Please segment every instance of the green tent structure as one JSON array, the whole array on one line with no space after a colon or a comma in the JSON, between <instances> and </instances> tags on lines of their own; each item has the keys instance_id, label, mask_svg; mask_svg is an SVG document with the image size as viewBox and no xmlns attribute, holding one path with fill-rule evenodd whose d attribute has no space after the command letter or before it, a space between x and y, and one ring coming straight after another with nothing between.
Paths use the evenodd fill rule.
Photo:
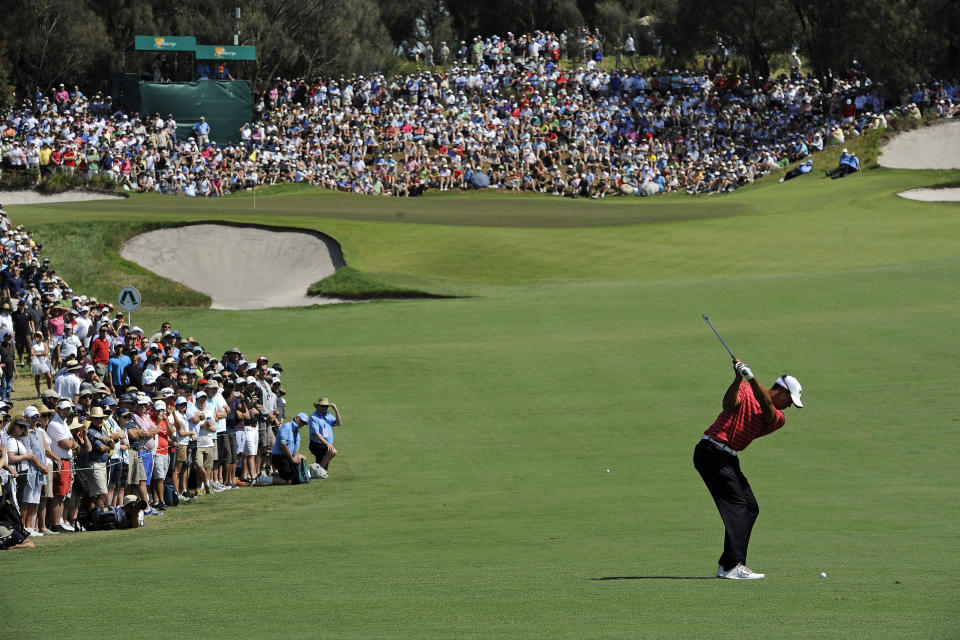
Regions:
<instances>
[{"instance_id":1,"label":"green tent structure","mask_svg":"<svg viewBox=\"0 0 960 640\"><path fill-rule=\"evenodd\" d=\"M251 121L253 112L252 84L246 80L204 78L196 79L196 61L201 60L217 63L252 61L256 60L256 48L251 46L198 45L195 38L187 36L152 36L138 35L135 39L135 48L138 53L138 72L118 74L114 82L114 102L130 112L139 112L143 118L156 114L166 118L171 114L178 124L177 137L181 140L193 135L192 128L202 115L210 126L210 140L222 145L236 143L240 138L239 130L243 124ZM142 74L140 52L162 56L185 56L184 65L179 65L180 58L174 58L175 65L182 71L186 70L189 81L173 82L155 82Z\"/></svg>"},{"instance_id":2,"label":"green tent structure","mask_svg":"<svg viewBox=\"0 0 960 640\"><path fill-rule=\"evenodd\" d=\"M210 139L222 145L236 143L240 138L239 131L243 124L251 122L252 110L252 90L249 81L231 81L207 79L201 79L193 82L179 83L139 83L139 110L142 115L158 113L165 117L171 113L178 123L177 137L182 141L193 134L192 127L203 115L210 126Z\"/></svg>"}]
</instances>

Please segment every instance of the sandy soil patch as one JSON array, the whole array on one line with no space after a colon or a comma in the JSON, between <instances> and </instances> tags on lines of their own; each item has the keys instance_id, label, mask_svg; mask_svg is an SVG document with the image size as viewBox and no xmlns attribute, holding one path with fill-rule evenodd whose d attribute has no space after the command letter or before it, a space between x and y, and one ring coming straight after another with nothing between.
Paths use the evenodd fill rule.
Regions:
<instances>
[{"instance_id":1,"label":"sandy soil patch","mask_svg":"<svg viewBox=\"0 0 960 640\"><path fill-rule=\"evenodd\" d=\"M929 126L924 126L898 135L882 148L877 162L883 167L909 169L960 169L960 121L946 121Z\"/></svg>"},{"instance_id":2,"label":"sandy soil patch","mask_svg":"<svg viewBox=\"0 0 960 640\"><path fill-rule=\"evenodd\" d=\"M309 285L331 275L342 262L339 246L331 239L311 232L216 224L197 224L153 231L130 238L121 250L122 257L167 278L209 295L215 309L255 309L346 302L339 299L309 296L305 293Z\"/></svg>"}]
</instances>

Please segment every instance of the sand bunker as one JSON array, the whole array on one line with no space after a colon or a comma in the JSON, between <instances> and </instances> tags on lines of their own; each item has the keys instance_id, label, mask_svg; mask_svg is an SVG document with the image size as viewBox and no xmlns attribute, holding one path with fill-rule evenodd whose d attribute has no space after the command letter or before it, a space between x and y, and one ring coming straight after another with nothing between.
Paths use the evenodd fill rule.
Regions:
<instances>
[{"instance_id":1,"label":"sand bunker","mask_svg":"<svg viewBox=\"0 0 960 640\"><path fill-rule=\"evenodd\" d=\"M213 308L234 310L336 303L344 300L306 295L308 285L332 275L343 263L339 245L331 239L318 233L220 224L196 224L153 231L139 235L127 241L121 251L121 256L160 275L211 296Z\"/></svg>"},{"instance_id":2,"label":"sand bunker","mask_svg":"<svg viewBox=\"0 0 960 640\"><path fill-rule=\"evenodd\" d=\"M899 197L915 200L931 202L953 202L960 201L960 188L954 188L932 189L922 188L920 189L913 189L899 193Z\"/></svg>"},{"instance_id":3,"label":"sand bunker","mask_svg":"<svg viewBox=\"0 0 960 640\"><path fill-rule=\"evenodd\" d=\"M898 135L882 148L878 161L881 166L892 168L911 169L960 169L960 121L947 121L929 126L924 126Z\"/></svg>"},{"instance_id":4,"label":"sand bunker","mask_svg":"<svg viewBox=\"0 0 960 640\"><path fill-rule=\"evenodd\" d=\"M84 191L70 191L58 194L46 195L30 190L0 191L0 201L4 206L11 205L26 205L77 202L99 200L112 200L125 197L124 196Z\"/></svg>"},{"instance_id":5,"label":"sand bunker","mask_svg":"<svg viewBox=\"0 0 960 640\"><path fill-rule=\"evenodd\" d=\"M920 170L927 169L960 169L960 121L947 121L900 134L882 148L878 161L880 165L885 167ZM913 189L897 194L908 199L933 202L960 201L960 189L949 188L947 189Z\"/></svg>"}]
</instances>

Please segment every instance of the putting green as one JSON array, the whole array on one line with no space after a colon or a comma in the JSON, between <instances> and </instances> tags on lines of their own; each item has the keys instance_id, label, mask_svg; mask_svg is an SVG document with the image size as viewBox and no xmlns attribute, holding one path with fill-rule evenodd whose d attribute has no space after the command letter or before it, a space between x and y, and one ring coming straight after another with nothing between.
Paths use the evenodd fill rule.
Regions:
<instances>
[{"instance_id":1,"label":"putting green","mask_svg":"<svg viewBox=\"0 0 960 640\"><path fill-rule=\"evenodd\" d=\"M315 228L341 241L348 264L396 284L470 297L261 311L214 311L189 306L146 308L133 319L149 330L166 318L216 352L238 343L248 354L266 353L283 364L290 409L303 411L320 394L337 400L345 415L330 479L301 487L241 489L181 506L137 531L43 538L34 552L3 554L7 572L19 585L7 594L7 628L11 637L72 633L84 636L177 635L210 628L232 637L575 638L855 638L952 637L958 627L957 419L954 413L960 226L959 205L904 201L896 192L959 179L960 173L873 169L837 182L810 176L779 185L770 181L729 196L588 202L541 198L441 197L404 201L293 192L220 201L141 197L124 202L10 209L14 221L36 229L69 280L106 298L130 278L145 285L145 303L203 304L115 257L121 238L160 224L216 219ZM722 540L722 523L692 464L692 447L715 417L731 374L727 355L699 316L704 312L765 384L787 371L804 383L805 410L788 410L786 428L753 444L741 458L761 506L748 564L768 579L744 584L713 579ZM89 614L121 601L130 616L106 625ZM54 237L76 228L80 241Z\"/></svg>"}]
</instances>

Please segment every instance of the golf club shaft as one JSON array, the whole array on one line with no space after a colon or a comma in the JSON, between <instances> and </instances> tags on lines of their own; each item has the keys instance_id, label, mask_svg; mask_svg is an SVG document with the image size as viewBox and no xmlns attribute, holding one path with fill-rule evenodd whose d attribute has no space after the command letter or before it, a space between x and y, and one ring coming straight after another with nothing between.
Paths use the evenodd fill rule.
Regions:
<instances>
[{"instance_id":1,"label":"golf club shaft","mask_svg":"<svg viewBox=\"0 0 960 640\"><path fill-rule=\"evenodd\" d=\"M732 359L736 360L736 356L732 352L726 344L723 339L715 328L709 320L706 314L702 314L703 319L714 332L717 337L721 343L730 355Z\"/></svg>"}]
</instances>

